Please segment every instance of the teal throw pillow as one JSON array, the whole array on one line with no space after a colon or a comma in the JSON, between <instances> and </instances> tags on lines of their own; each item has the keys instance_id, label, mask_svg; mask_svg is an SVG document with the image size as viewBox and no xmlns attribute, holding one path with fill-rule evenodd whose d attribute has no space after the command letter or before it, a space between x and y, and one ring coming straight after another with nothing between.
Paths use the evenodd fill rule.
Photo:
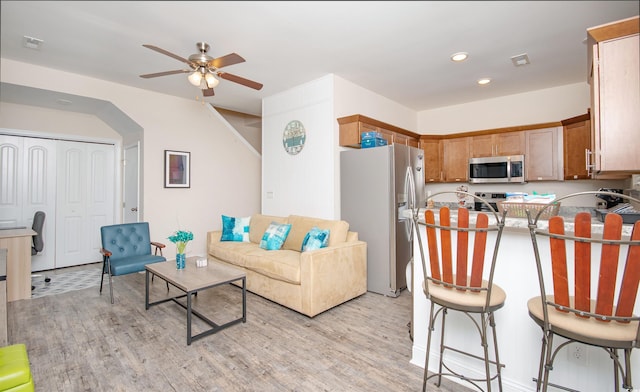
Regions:
<instances>
[{"instance_id":1,"label":"teal throw pillow","mask_svg":"<svg viewBox=\"0 0 640 392\"><path fill-rule=\"evenodd\" d=\"M222 232L221 241L249 242L249 233L250 217L231 217L222 215Z\"/></svg>"},{"instance_id":2,"label":"teal throw pillow","mask_svg":"<svg viewBox=\"0 0 640 392\"><path fill-rule=\"evenodd\" d=\"M274 222L272 222L265 232L260 242L260 248L268 250L280 250L287 237L289 233L291 228L291 224L281 224Z\"/></svg>"},{"instance_id":3,"label":"teal throw pillow","mask_svg":"<svg viewBox=\"0 0 640 392\"><path fill-rule=\"evenodd\" d=\"M330 230L322 230L314 226L306 235L303 241L301 250L302 252L314 250L326 247L328 245Z\"/></svg>"}]
</instances>

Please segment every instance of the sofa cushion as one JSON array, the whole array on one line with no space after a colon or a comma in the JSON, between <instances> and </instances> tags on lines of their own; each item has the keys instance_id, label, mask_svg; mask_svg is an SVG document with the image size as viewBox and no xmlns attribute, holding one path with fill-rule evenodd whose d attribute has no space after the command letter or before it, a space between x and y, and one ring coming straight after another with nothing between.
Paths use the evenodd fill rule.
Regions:
<instances>
[{"instance_id":1,"label":"sofa cushion","mask_svg":"<svg viewBox=\"0 0 640 392\"><path fill-rule=\"evenodd\" d=\"M225 241L227 242L216 242L214 246L209 246L209 254L216 258L241 267L245 267L247 254L259 248L258 244L240 242Z\"/></svg>"},{"instance_id":2,"label":"sofa cushion","mask_svg":"<svg viewBox=\"0 0 640 392\"><path fill-rule=\"evenodd\" d=\"M252 251L246 254L245 258L246 262L245 268L249 269L273 279L295 284L301 284L300 257L300 252L288 250L284 250L270 251L253 247Z\"/></svg>"},{"instance_id":3,"label":"sofa cushion","mask_svg":"<svg viewBox=\"0 0 640 392\"><path fill-rule=\"evenodd\" d=\"M231 217L222 215L222 232L221 241L230 241L249 242L249 233L250 221L251 217Z\"/></svg>"},{"instance_id":4,"label":"sofa cushion","mask_svg":"<svg viewBox=\"0 0 640 392\"><path fill-rule=\"evenodd\" d=\"M294 215L289 215L287 222L292 225L291 230L283 246L283 249L301 251L303 241L307 233L315 226L319 228L330 232L328 246L333 246L337 244L345 242L349 228L349 224L345 221L341 220L327 220Z\"/></svg>"},{"instance_id":5,"label":"sofa cushion","mask_svg":"<svg viewBox=\"0 0 640 392\"><path fill-rule=\"evenodd\" d=\"M116 276L138 272L145 271L145 265L160 262L166 261L165 257L162 256L149 254L149 255L132 256L124 259L110 259L111 275Z\"/></svg>"},{"instance_id":6,"label":"sofa cushion","mask_svg":"<svg viewBox=\"0 0 640 392\"><path fill-rule=\"evenodd\" d=\"M326 247L328 244L330 234L330 230L322 230L314 226L306 235L303 241L301 250L302 252L314 250Z\"/></svg>"},{"instance_id":7,"label":"sofa cushion","mask_svg":"<svg viewBox=\"0 0 640 392\"><path fill-rule=\"evenodd\" d=\"M283 223L287 223L287 218L285 217L272 216L259 214L254 214L251 218L250 223L250 227L249 236L250 242L254 243L259 244L262 239L263 235L268 227L272 222Z\"/></svg>"},{"instance_id":8,"label":"sofa cushion","mask_svg":"<svg viewBox=\"0 0 640 392\"><path fill-rule=\"evenodd\" d=\"M291 225L289 224L272 222L267 229L263 235L262 239L260 242L260 248L268 250L280 250L286 239L291 229Z\"/></svg>"}]
</instances>

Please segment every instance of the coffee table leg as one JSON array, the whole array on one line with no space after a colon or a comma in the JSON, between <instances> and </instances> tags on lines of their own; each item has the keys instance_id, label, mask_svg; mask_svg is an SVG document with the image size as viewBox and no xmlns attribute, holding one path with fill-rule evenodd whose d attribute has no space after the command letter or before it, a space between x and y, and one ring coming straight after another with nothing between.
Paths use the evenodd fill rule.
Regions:
<instances>
[{"instance_id":1,"label":"coffee table leg","mask_svg":"<svg viewBox=\"0 0 640 392\"><path fill-rule=\"evenodd\" d=\"M191 292L188 292L187 295L187 345L190 345L192 341L191 327L192 315L192 299Z\"/></svg>"},{"instance_id":2,"label":"coffee table leg","mask_svg":"<svg viewBox=\"0 0 640 392\"><path fill-rule=\"evenodd\" d=\"M149 308L149 272L147 269L145 272L145 310L148 310Z\"/></svg>"},{"instance_id":3,"label":"coffee table leg","mask_svg":"<svg viewBox=\"0 0 640 392\"><path fill-rule=\"evenodd\" d=\"M242 322L245 323L246 323L246 277L242 279L242 307L243 313Z\"/></svg>"}]
</instances>

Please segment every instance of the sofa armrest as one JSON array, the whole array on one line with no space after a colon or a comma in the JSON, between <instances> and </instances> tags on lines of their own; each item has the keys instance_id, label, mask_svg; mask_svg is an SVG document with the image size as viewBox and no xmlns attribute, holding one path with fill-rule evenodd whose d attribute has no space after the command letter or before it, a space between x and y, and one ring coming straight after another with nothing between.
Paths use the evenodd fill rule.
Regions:
<instances>
[{"instance_id":1,"label":"sofa armrest","mask_svg":"<svg viewBox=\"0 0 640 392\"><path fill-rule=\"evenodd\" d=\"M365 293L367 289L367 243L362 241L353 241L339 244L334 246L301 253L301 270L302 304L304 313L312 317L317 314L348 300Z\"/></svg>"},{"instance_id":2,"label":"sofa armrest","mask_svg":"<svg viewBox=\"0 0 640 392\"><path fill-rule=\"evenodd\" d=\"M218 231L211 231L207 233L207 252L208 254L211 250L210 248L213 243L219 243L221 239L222 231L220 230L216 230Z\"/></svg>"}]
</instances>

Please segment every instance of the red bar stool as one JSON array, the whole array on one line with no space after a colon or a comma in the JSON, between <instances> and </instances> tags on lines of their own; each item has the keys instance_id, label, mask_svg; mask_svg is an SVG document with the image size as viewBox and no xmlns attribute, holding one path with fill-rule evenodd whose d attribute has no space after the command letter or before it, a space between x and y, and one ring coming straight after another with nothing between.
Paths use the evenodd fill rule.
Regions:
<instances>
[{"instance_id":1,"label":"red bar stool","mask_svg":"<svg viewBox=\"0 0 640 392\"><path fill-rule=\"evenodd\" d=\"M440 386L442 376L455 377L464 380L482 391L479 382L486 382L486 391L491 391L492 380L497 380L498 389L502 391L501 368L505 366L500 363L495 325L494 312L503 307L506 299L506 292L493 282L494 273L506 212L499 215L486 200L466 192L438 192L430 198L449 193L458 196L473 198L487 206L491 214L483 212L477 214L474 228L470 223L469 211L465 208L457 209L457 225L452 224L449 206L440 208L438 224L433 210L425 210L425 221L429 264L425 262L425 253L422 248L422 242L418 236L424 276L423 290L430 303L430 309L423 384L423 392L429 379L437 376L436 386ZM449 311L461 312L471 320L475 329L479 332L481 352L466 352L445 342L446 316ZM451 369L446 363L446 354L450 351L483 361L485 375L483 379L472 378ZM429 374L429 360L431 349L431 337L438 317L441 317L441 327L440 354L438 372ZM485 266L485 254L492 255ZM493 215L494 223L489 224L489 215ZM455 252L452 243L452 235L456 240ZM492 338L488 338L491 332Z\"/></svg>"},{"instance_id":2,"label":"red bar stool","mask_svg":"<svg viewBox=\"0 0 640 392\"><path fill-rule=\"evenodd\" d=\"M536 390L546 391L548 386L557 386L548 381L558 351L571 344L580 343L602 348L612 360L614 365L614 391L620 391L620 375L623 381L622 388L631 390L631 350L640 347L640 317L633 314L640 278L640 221L635 222L630 238L622 238L623 220L619 214L609 213L605 216L602 238L592 235L592 215L588 212L580 212L575 216L573 236L565 234L565 222L561 216L550 217L547 228L538 220L544 209L536 213L528 211L529 225L538 274L540 295L530 299L527 304L530 317L541 327L543 334ZM588 195L607 194L599 191L575 193L556 199L556 201ZM640 203L640 200L612 192L611 195ZM544 256L551 259L551 263L542 261L542 249L546 249ZM560 344L554 341L555 336L561 337ZM624 362L618 355L622 351ZM573 277L568 271L574 270Z\"/></svg>"}]
</instances>

